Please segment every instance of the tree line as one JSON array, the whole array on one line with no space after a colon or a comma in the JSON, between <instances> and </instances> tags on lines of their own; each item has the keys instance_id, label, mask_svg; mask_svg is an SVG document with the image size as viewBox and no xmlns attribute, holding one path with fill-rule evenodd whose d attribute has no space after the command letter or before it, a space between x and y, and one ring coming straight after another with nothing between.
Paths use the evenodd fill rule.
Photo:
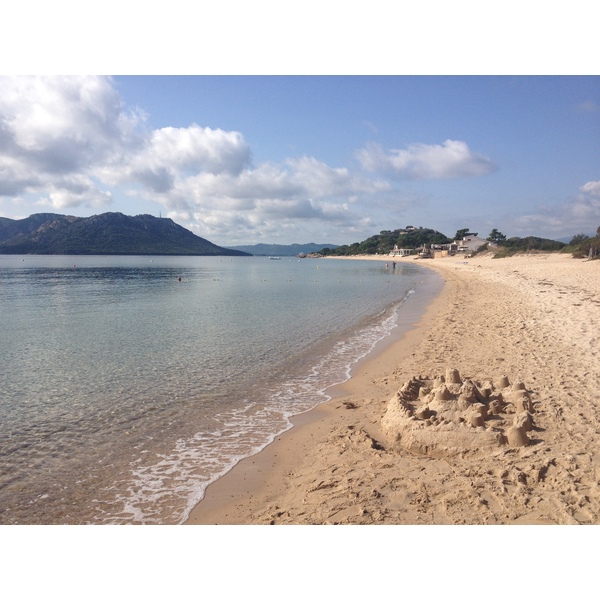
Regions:
<instances>
[{"instance_id":1,"label":"tree line","mask_svg":"<svg viewBox=\"0 0 600 600\"><path fill-rule=\"evenodd\" d=\"M357 255L390 254L395 248L402 249L414 249L435 244L449 244L455 240L460 240L469 235L478 236L467 228L459 229L452 239L440 232L429 228L413 228L390 230L385 230L360 242L340 246L336 248L324 248L318 253L322 256L342 256ZM595 237L591 237L584 234L575 235L569 243L533 236L509 238L496 228L491 231L477 252L493 250L496 258L512 255L518 253L537 251L542 252L571 252L574 257L598 256L600 252L600 226Z\"/></svg>"},{"instance_id":2,"label":"tree line","mask_svg":"<svg viewBox=\"0 0 600 600\"><path fill-rule=\"evenodd\" d=\"M533 236L529 236L524 238L516 237L508 238L495 227L490 233L486 240L495 244L498 248L495 252L494 257L499 258L512 255L518 253L535 251L546 252L555 252L559 251L572 253L574 258L582 258L587 257L596 258L600 253L600 227L598 227L596 236L592 237L585 234L577 234L567 243L557 241ZM477 251L485 251L490 249L489 245L485 244Z\"/></svg>"},{"instance_id":3,"label":"tree line","mask_svg":"<svg viewBox=\"0 0 600 600\"><path fill-rule=\"evenodd\" d=\"M325 248L320 251L321 256L344 256L362 254L389 254L395 247L412 249L432 244L449 244L452 240L438 231L427 228L420 227L409 230L403 229L398 229L391 231L385 230L376 235L372 236L361 242L357 242L349 245L343 245L333 249Z\"/></svg>"}]
</instances>

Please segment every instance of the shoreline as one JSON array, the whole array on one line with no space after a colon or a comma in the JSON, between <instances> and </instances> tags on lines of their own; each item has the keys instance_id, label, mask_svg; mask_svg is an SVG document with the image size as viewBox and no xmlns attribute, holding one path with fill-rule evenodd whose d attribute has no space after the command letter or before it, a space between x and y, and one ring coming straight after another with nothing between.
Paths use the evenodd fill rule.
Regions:
<instances>
[{"instance_id":1,"label":"shoreline","mask_svg":"<svg viewBox=\"0 0 600 600\"><path fill-rule=\"evenodd\" d=\"M432 259L423 264L443 275L446 285L429 306L418 324L389 346L355 366L350 380L334 388L331 400L292 420L294 426L256 456L244 459L226 475L208 487L204 498L192 511L186 524L351 523L375 524L600 523L600 493L597 474L600 470L600 447L597 442L600 388L595 331L600 323L598 263L577 261L565 255L535 255L494 260L489 257ZM381 426L390 399L406 381L415 376L435 377L456 368L462 376L477 379L507 377L512 382L523 381L533 400L535 428L528 434L531 441L527 446L471 451L466 449L457 457L415 453L395 445ZM389 256L370 259L391 261Z\"/></svg>"},{"instance_id":2,"label":"shoreline","mask_svg":"<svg viewBox=\"0 0 600 600\"><path fill-rule=\"evenodd\" d=\"M258 453L243 459L224 475L209 485L202 500L191 510L188 519L182 524L248 524L252 522L253 512L244 509L253 505L261 492L276 488L309 445L322 442L327 432L344 420L340 414L355 392L355 383L368 389L369 383L365 378L364 368L370 377L370 368L376 363L381 376L385 378L399 353L410 350L411 339L429 318L429 313L435 313L437 304L445 301L448 285L444 284L441 289L431 300L417 322L398 334L394 341L384 339L365 357L361 358L351 369L350 379L325 390L331 399L305 412L290 418L291 428L277 436L271 443ZM364 257L343 257L342 260L364 260ZM367 257L366 259L383 261L386 259Z\"/></svg>"}]
</instances>

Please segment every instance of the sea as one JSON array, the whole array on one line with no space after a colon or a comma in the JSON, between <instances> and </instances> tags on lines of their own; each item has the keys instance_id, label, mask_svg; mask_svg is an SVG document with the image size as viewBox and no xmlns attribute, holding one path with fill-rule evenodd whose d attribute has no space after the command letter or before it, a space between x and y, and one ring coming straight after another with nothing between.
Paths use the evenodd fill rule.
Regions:
<instances>
[{"instance_id":1,"label":"sea","mask_svg":"<svg viewBox=\"0 0 600 600\"><path fill-rule=\"evenodd\" d=\"M354 365L412 327L444 284L440 276L412 261L397 262L277 257L54 256L0 255L0 524L181 524L203 497L207 486L232 469L239 461L260 451L291 426L289 419L330 399L332 387L350 379Z\"/></svg>"}]
</instances>

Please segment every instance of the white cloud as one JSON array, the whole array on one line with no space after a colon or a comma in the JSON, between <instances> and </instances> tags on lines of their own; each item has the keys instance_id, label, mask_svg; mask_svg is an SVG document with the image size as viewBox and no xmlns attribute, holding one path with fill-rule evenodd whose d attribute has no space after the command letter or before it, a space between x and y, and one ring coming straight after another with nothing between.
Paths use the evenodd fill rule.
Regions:
<instances>
[{"instance_id":1,"label":"white cloud","mask_svg":"<svg viewBox=\"0 0 600 600\"><path fill-rule=\"evenodd\" d=\"M135 137L136 116L125 116L120 98L112 86L111 79L96 77L0 77L0 138L2 142L0 160L3 164L9 156L19 160L23 166L33 167L39 172L49 176L79 171L111 157L115 151L122 151Z\"/></svg>"},{"instance_id":2,"label":"white cloud","mask_svg":"<svg viewBox=\"0 0 600 600\"><path fill-rule=\"evenodd\" d=\"M378 143L369 143L355 154L364 169L373 172L379 172L409 179L447 179L463 177L474 177L488 174L495 170L495 166L490 159L482 155L472 152L464 141L447 140L441 145L411 144L406 150L392 149L387 152Z\"/></svg>"},{"instance_id":3,"label":"white cloud","mask_svg":"<svg viewBox=\"0 0 600 600\"><path fill-rule=\"evenodd\" d=\"M84 204L90 207L105 209L109 207L112 200L110 191L103 191L96 189L86 188L86 190L80 193L74 192L70 192L66 189L60 189L50 192L47 198L42 198L37 204L41 206L48 206L55 210L62 210L69 209Z\"/></svg>"},{"instance_id":4,"label":"white cloud","mask_svg":"<svg viewBox=\"0 0 600 600\"><path fill-rule=\"evenodd\" d=\"M178 180L182 180L200 173L238 175L250 161L250 150L243 137L239 132L199 127L195 124L185 128L176 128L168 127L152 131L136 153L120 164L115 164L103 171L104 179L115 183L140 183L149 191L162 194L170 192L176 185Z\"/></svg>"},{"instance_id":5,"label":"white cloud","mask_svg":"<svg viewBox=\"0 0 600 600\"><path fill-rule=\"evenodd\" d=\"M386 182L362 178L351 174L347 168L333 168L314 158L305 156L299 159L288 159L287 164L291 169L291 180L303 188L309 196L318 197L345 196L356 193L372 193L390 190L391 186Z\"/></svg>"},{"instance_id":6,"label":"white cloud","mask_svg":"<svg viewBox=\"0 0 600 600\"><path fill-rule=\"evenodd\" d=\"M202 221L209 223L208 211L255 211L265 219L270 215L289 216L310 219L317 217L327 219L343 212L332 207L351 204L358 194L370 195L389 190L390 186L386 182L374 181L354 176L346 168L332 168L312 157L303 157L299 159L288 159L284 164L264 163L253 169L245 169L240 174L203 172L192 176L180 178L162 200L170 210L180 210L185 207L192 211L202 208Z\"/></svg>"},{"instance_id":7,"label":"white cloud","mask_svg":"<svg viewBox=\"0 0 600 600\"><path fill-rule=\"evenodd\" d=\"M515 219L515 224L518 230L524 235L531 235L532 230L540 232L541 236L556 237L568 236L578 233L594 233L600 224L600 181L590 181L579 188L579 193L571 200L555 207L540 207L537 212L520 216Z\"/></svg>"},{"instance_id":8,"label":"white cloud","mask_svg":"<svg viewBox=\"0 0 600 600\"><path fill-rule=\"evenodd\" d=\"M600 225L600 181L590 181L580 187L580 193L576 198L574 202L570 204L573 219L580 224L581 227L587 230L592 226L595 231Z\"/></svg>"},{"instance_id":9,"label":"white cloud","mask_svg":"<svg viewBox=\"0 0 600 600\"><path fill-rule=\"evenodd\" d=\"M250 161L250 150L241 133L234 131L213 130L207 127L203 128L194 124L186 128L178 128L168 127L153 131L149 149L149 159L153 162L158 162L173 169L184 171L208 171L214 173L226 172L238 175Z\"/></svg>"},{"instance_id":10,"label":"white cloud","mask_svg":"<svg viewBox=\"0 0 600 600\"><path fill-rule=\"evenodd\" d=\"M48 194L39 199L35 204L46 209L61 211L83 205L94 208L105 209L109 207L112 201L112 195L110 191L100 189L93 180L83 175L75 174L58 179L54 184L49 186Z\"/></svg>"},{"instance_id":11,"label":"white cloud","mask_svg":"<svg viewBox=\"0 0 600 600\"><path fill-rule=\"evenodd\" d=\"M312 157L303 157L298 159L289 159L283 164L265 163L253 169L246 169L237 175L229 173L203 173L181 179L162 200L169 210L190 228L203 237L234 237L241 243L270 235L275 239L281 238L286 230L293 228L296 236L314 237L315 222L328 223L341 231L365 222L364 210L356 200L357 196L366 197L389 191L389 184L354 176L346 168L332 168Z\"/></svg>"},{"instance_id":12,"label":"white cloud","mask_svg":"<svg viewBox=\"0 0 600 600\"><path fill-rule=\"evenodd\" d=\"M585 195L588 195L592 197L600 197L600 181L590 181L580 187L580 191Z\"/></svg>"},{"instance_id":13,"label":"white cloud","mask_svg":"<svg viewBox=\"0 0 600 600\"><path fill-rule=\"evenodd\" d=\"M79 206L105 206L110 197L108 190L102 190L90 180L99 166L122 161L123 157L129 155L140 141L136 131L139 115L125 113L120 97L114 89L110 78L96 77L0 77L0 172L2 179L0 194L13 197L34 193L48 194L42 202L57 208ZM80 189L72 189L75 181Z\"/></svg>"},{"instance_id":14,"label":"white cloud","mask_svg":"<svg viewBox=\"0 0 600 600\"><path fill-rule=\"evenodd\" d=\"M70 175L93 177L103 185L138 184L160 194L168 192L179 178L202 172L239 174L250 161L250 151L241 133L200 127L194 124L186 128L168 127L147 132L143 127L144 117L140 110L127 112L110 78L100 77L0 77L0 194L13 196L34 192L46 192L54 187L54 197L64 197L58 190ZM60 201L56 206L97 205L98 193L90 187L91 197L81 193L78 200L71 194L74 203Z\"/></svg>"},{"instance_id":15,"label":"white cloud","mask_svg":"<svg viewBox=\"0 0 600 600\"><path fill-rule=\"evenodd\" d=\"M363 212L360 207L353 207L347 203L319 202L308 200L271 200L256 201L252 210L233 210L216 207L201 210L171 211L167 215L201 236L211 240L228 239L227 244L231 245L263 242L276 243L290 243L291 239L298 241L335 242L338 236L357 233L358 238L365 237L364 232L370 231L373 223L372 215L367 211ZM335 240L331 234L324 231L335 231Z\"/></svg>"}]
</instances>

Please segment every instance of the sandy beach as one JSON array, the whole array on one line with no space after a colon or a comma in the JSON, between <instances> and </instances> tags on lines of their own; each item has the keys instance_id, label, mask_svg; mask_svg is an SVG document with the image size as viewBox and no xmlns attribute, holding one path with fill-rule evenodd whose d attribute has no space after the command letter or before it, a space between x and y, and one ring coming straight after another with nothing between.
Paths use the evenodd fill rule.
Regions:
<instances>
[{"instance_id":1,"label":"sandy beach","mask_svg":"<svg viewBox=\"0 0 600 600\"><path fill-rule=\"evenodd\" d=\"M404 336L354 367L351 380L331 391L334 399L294 419L294 427L257 455L241 461L232 471L209 487L205 497L192 512L187 524L590 524L600 523L600 368L598 358L598 333L600 325L600 261L577 260L561 254L539 254L501 259L454 257L420 261L424 266L440 271L447 284L430 306L421 322Z\"/></svg>"}]
</instances>

